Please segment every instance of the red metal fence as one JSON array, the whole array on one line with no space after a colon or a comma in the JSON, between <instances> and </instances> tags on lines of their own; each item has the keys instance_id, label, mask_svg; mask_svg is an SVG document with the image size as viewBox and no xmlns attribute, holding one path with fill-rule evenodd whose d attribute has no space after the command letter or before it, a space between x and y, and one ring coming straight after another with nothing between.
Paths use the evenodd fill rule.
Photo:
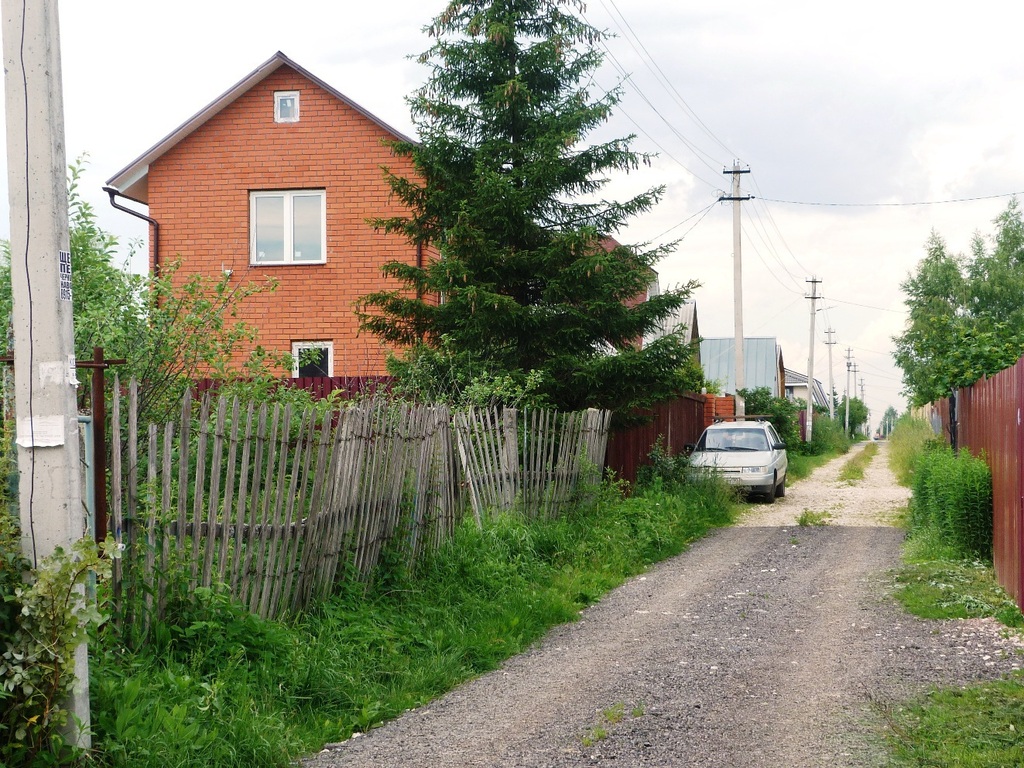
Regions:
<instances>
[{"instance_id":1,"label":"red metal fence","mask_svg":"<svg viewBox=\"0 0 1024 768\"><path fill-rule=\"evenodd\" d=\"M658 406L648 412L654 418L648 423L612 433L608 445L605 466L615 472L617 478L635 482L638 467L649 463L648 455L659 437L664 438L664 448L673 455L681 453L686 443L695 443L705 427L704 398L697 395L686 395Z\"/></svg>"},{"instance_id":2,"label":"red metal fence","mask_svg":"<svg viewBox=\"0 0 1024 768\"><path fill-rule=\"evenodd\" d=\"M1021 419L1024 406L1024 357L1012 367L958 391L955 408L958 445L977 456L983 454L991 470L993 483L994 531L994 565L999 582L1014 598L1019 606L1024 607L1024 487L1024 426ZM948 400L937 405L945 438L950 438L950 404Z\"/></svg>"}]
</instances>

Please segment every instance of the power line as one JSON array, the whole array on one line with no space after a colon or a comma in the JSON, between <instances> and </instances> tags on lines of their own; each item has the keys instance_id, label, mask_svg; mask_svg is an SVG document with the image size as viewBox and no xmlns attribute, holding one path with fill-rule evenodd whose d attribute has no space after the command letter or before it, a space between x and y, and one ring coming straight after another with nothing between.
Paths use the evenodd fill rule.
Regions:
<instances>
[{"instance_id":1,"label":"power line","mask_svg":"<svg viewBox=\"0 0 1024 768\"><path fill-rule=\"evenodd\" d=\"M681 242L686 236L696 228L716 205L719 201L717 199L701 210L695 213L666 230L653 238L652 242L659 240L673 230L678 228L699 215L701 217L684 233L678 238L677 242Z\"/></svg>"},{"instance_id":2,"label":"power line","mask_svg":"<svg viewBox=\"0 0 1024 768\"><path fill-rule=\"evenodd\" d=\"M902 309L898 310L889 308L863 304L844 300L836 298L833 296L829 296L827 300L837 302L843 304L864 308L901 314L906 314L908 310Z\"/></svg>"},{"instance_id":3,"label":"power line","mask_svg":"<svg viewBox=\"0 0 1024 768\"><path fill-rule=\"evenodd\" d=\"M631 46L662 86L697 126L711 139L729 155L734 157L738 154L725 145L708 127L687 102L655 60L613 0L608 0L616 14L625 26L625 29L612 18ZM607 12L608 7L603 0L599 0ZM713 159L710 155L706 155L709 159Z\"/></svg>"},{"instance_id":4,"label":"power line","mask_svg":"<svg viewBox=\"0 0 1024 768\"><path fill-rule=\"evenodd\" d=\"M831 202L797 201L766 198L760 199L769 202L791 205L830 207L906 207L940 205L973 202L1011 197L1020 195L1024 195L1024 192L1009 192L984 196L948 199L944 200L885 203L853 203Z\"/></svg>"}]
</instances>

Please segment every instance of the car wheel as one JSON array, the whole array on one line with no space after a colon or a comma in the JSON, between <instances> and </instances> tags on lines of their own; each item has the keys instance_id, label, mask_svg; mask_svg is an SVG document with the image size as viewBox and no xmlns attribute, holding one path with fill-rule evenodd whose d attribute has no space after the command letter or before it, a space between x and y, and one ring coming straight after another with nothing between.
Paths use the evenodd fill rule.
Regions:
<instances>
[{"instance_id":1,"label":"car wheel","mask_svg":"<svg viewBox=\"0 0 1024 768\"><path fill-rule=\"evenodd\" d=\"M786 475L783 475L782 480L775 486L774 494L776 498L781 498L785 497L786 493Z\"/></svg>"},{"instance_id":2,"label":"car wheel","mask_svg":"<svg viewBox=\"0 0 1024 768\"><path fill-rule=\"evenodd\" d=\"M777 479L777 474L773 480L773 484L769 488L765 496L765 502L768 504L773 504L777 495L777 486L774 481L774 479Z\"/></svg>"}]
</instances>

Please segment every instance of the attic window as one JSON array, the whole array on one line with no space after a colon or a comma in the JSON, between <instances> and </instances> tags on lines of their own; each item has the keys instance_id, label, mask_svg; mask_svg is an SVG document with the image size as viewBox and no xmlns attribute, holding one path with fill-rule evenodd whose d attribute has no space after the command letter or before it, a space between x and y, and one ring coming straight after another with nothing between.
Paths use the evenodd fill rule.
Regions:
<instances>
[{"instance_id":1,"label":"attic window","mask_svg":"<svg viewBox=\"0 0 1024 768\"><path fill-rule=\"evenodd\" d=\"M274 93L275 103L275 109L274 116L275 122L282 123L295 122L299 121L299 91L279 91Z\"/></svg>"}]
</instances>

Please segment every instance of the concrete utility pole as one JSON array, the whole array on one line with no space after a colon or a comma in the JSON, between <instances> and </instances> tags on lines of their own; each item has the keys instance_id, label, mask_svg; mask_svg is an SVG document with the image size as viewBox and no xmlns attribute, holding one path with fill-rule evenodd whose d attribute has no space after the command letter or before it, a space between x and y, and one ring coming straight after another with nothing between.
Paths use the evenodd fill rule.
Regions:
<instances>
[{"instance_id":1,"label":"concrete utility pole","mask_svg":"<svg viewBox=\"0 0 1024 768\"><path fill-rule=\"evenodd\" d=\"M853 362L851 366L852 380L852 390L848 396L848 402L854 398L857 386L857 375L859 371L857 363Z\"/></svg>"},{"instance_id":2,"label":"concrete utility pole","mask_svg":"<svg viewBox=\"0 0 1024 768\"><path fill-rule=\"evenodd\" d=\"M828 348L829 389L828 398L829 414L830 420L834 421L835 417L834 409L834 386L833 371L832 348L836 343L833 338L835 332L831 327L825 331L827 339L826 344Z\"/></svg>"},{"instance_id":3,"label":"concrete utility pole","mask_svg":"<svg viewBox=\"0 0 1024 768\"><path fill-rule=\"evenodd\" d=\"M733 179L731 196L721 196L718 201L733 201L734 278L734 308L735 362L736 414L737 418L745 417L745 401L738 391L745 388L743 319L742 314L742 270L741 247L741 212L740 203L753 197L740 195L740 174L750 173L750 169L741 169L737 160L732 169L724 169L723 174L731 174Z\"/></svg>"},{"instance_id":4,"label":"concrete utility pole","mask_svg":"<svg viewBox=\"0 0 1024 768\"><path fill-rule=\"evenodd\" d=\"M806 282L811 284L810 302L810 323L809 346L807 376L807 397L806 420L805 439L809 444L812 440L813 426L814 349L815 335L816 301L818 297L817 292L817 287L822 281L812 275Z\"/></svg>"},{"instance_id":5,"label":"concrete utility pole","mask_svg":"<svg viewBox=\"0 0 1024 768\"><path fill-rule=\"evenodd\" d=\"M67 548L85 535L85 517L81 500L72 307L64 129L57 0L2 0L8 171L11 236L11 265L20 510L23 550L34 566L58 547ZM74 694L66 704L71 714L67 735L77 746L90 747L90 725L87 650L83 643L76 657Z\"/></svg>"},{"instance_id":6,"label":"concrete utility pole","mask_svg":"<svg viewBox=\"0 0 1024 768\"><path fill-rule=\"evenodd\" d=\"M846 362L847 374L845 392L845 419L844 426L845 434L849 436L849 416L850 394L850 377L852 365L852 348L848 347L847 351Z\"/></svg>"}]
</instances>

